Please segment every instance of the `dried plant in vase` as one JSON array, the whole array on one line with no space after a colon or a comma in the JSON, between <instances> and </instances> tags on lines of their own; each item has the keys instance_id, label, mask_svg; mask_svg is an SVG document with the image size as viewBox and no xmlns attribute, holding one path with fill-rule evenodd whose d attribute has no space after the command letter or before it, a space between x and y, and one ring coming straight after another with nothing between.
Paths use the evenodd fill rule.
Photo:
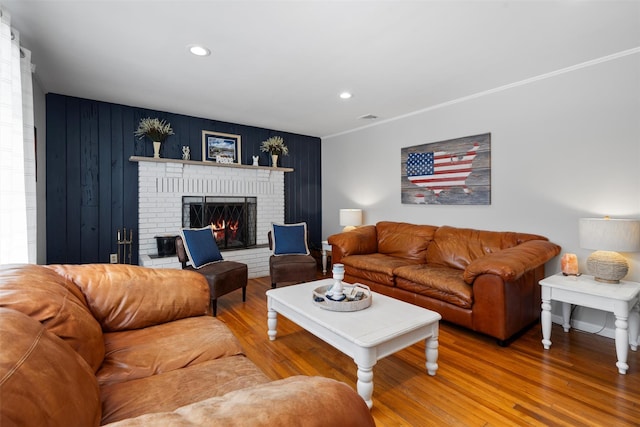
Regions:
<instances>
[{"instance_id":1,"label":"dried plant in vase","mask_svg":"<svg viewBox=\"0 0 640 427\"><path fill-rule=\"evenodd\" d=\"M164 120L159 120L161 119L148 117L140 120L138 127L134 134L136 136L140 139L147 137L153 142L154 152L154 158L159 158L159 152L161 143L165 141L167 137L174 134L170 124Z\"/></svg>"},{"instance_id":2,"label":"dried plant in vase","mask_svg":"<svg viewBox=\"0 0 640 427\"><path fill-rule=\"evenodd\" d=\"M277 167L278 156L283 155L288 155L288 147L284 143L283 137L278 136L274 136L269 138L261 143L261 152L267 152L271 155L272 159L272 166Z\"/></svg>"}]
</instances>

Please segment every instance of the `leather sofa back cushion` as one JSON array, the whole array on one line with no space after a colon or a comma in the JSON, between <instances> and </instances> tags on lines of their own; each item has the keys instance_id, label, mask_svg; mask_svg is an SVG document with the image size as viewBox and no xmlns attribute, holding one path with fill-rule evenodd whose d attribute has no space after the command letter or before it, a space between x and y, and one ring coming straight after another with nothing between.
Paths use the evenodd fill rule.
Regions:
<instances>
[{"instance_id":1,"label":"leather sofa back cushion","mask_svg":"<svg viewBox=\"0 0 640 427\"><path fill-rule=\"evenodd\" d=\"M101 418L101 403L96 379L90 367L73 349L57 336L48 332L39 322L20 312L10 309L0 308L0 340L2 347L0 354L0 399L2 410L0 414L0 426L98 426Z\"/></svg>"},{"instance_id":2,"label":"leather sofa back cushion","mask_svg":"<svg viewBox=\"0 0 640 427\"><path fill-rule=\"evenodd\" d=\"M209 288L206 279L200 274L185 270L163 269L153 269L129 265L90 264L92 265L58 265L50 267L74 282L83 292L89 308L105 332L136 329L142 328L184 318L207 314L209 309Z\"/></svg>"},{"instance_id":3,"label":"leather sofa back cushion","mask_svg":"<svg viewBox=\"0 0 640 427\"><path fill-rule=\"evenodd\" d=\"M548 240L544 237L531 234L508 232L500 232L440 226L435 233L434 239L427 251L427 259L430 264L445 266L463 270L474 260L487 254L499 251L506 248L513 247L530 240Z\"/></svg>"},{"instance_id":4,"label":"leather sofa back cushion","mask_svg":"<svg viewBox=\"0 0 640 427\"><path fill-rule=\"evenodd\" d=\"M0 268L0 307L6 307L19 311L43 324L46 329L64 340L90 365L95 373L101 365L104 357L104 347L102 329L86 305L84 298L81 292L74 284L47 267L38 265L5 265Z\"/></svg>"},{"instance_id":5,"label":"leather sofa back cushion","mask_svg":"<svg viewBox=\"0 0 640 427\"><path fill-rule=\"evenodd\" d=\"M426 263L427 255L427 249L433 238L434 234L438 227L427 225L418 225L403 223L384 221L376 224L378 239L378 252L395 257L408 259Z\"/></svg>"}]
</instances>

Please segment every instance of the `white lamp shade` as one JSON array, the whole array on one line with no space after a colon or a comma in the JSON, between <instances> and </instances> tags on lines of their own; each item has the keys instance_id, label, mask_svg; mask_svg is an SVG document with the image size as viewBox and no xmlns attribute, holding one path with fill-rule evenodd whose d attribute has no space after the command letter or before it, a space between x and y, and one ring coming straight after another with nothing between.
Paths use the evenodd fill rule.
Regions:
<instances>
[{"instance_id":1,"label":"white lamp shade","mask_svg":"<svg viewBox=\"0 0 640 427\"><path fill-rule=\"evenodd\" d=\"M362 224L362 209L340 209L340 214L339 218L341 226L358 226Z\"/></svg>"},{"instance_id":2,"label":"white lamp shade","mask_svg":"<svg viewBox=\"0 0 640 427\"><path fill-rule=\"evenodd\" d=\"M640 252L640 220L626 219L590 218L581 218L579 221L579 229L580 247L588 249L621 252Z\"/></svg>"}]
</instances>

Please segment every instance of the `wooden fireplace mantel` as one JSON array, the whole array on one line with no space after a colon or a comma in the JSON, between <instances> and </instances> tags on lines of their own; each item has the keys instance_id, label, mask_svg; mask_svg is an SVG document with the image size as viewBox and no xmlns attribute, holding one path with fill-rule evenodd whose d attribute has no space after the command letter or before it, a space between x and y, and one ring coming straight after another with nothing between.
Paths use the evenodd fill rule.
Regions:
<instances>
[{"instance_id":1,"label":"wooden fireplace mantel","mask_svg":"<svg viewBox=\"0 0 640 427\"><path fill-rule=\"evenodd\" d=\"M284 172L294 172L293 168L262 166L257 166L232 163L228 164L205 161L185 160L180 159L160 158L137 156L131 156L128 161L135 162L144 162L167 163L175 163L193 165L219 167L233 168L250 169L260 169Z\"/></svg>"}]
</instances>

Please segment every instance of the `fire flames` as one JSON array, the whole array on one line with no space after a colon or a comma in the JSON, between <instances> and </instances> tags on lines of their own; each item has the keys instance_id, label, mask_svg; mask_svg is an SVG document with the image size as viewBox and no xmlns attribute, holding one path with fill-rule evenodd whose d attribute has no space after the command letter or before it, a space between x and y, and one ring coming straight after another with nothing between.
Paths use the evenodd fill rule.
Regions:
<instances>
[{"instance_id":1,"label":"fire flames","mask_svg":"<svg viewBox=\"0 0 640 427\"><path fill-rule=\"evenodd\" d=\"M239 221L235 220L229 221L228 223L223 219L219 219L216 221L211 223L211 224L216 241L224 241L226 235L228 241L232 241L236 240L237 232L239 228Z\"/></svg>"}]
</instances>

